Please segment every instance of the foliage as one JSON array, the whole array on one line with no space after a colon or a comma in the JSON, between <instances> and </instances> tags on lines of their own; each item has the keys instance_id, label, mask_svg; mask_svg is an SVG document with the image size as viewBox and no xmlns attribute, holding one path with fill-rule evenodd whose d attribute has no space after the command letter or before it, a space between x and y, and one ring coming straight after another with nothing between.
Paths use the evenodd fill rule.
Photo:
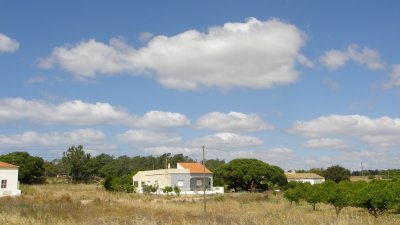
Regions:
<instances>
[{"instance_id":1,"label":"foliage","mask_svg":"<svg viewBox=\"0 0 400 225\"><path fill-rule=\"evenodd\" d=\"M205 166L212 172L216 171L218 169L224 165L226 164L225 161L226 160L221 160L217 158L218 159L212 159L206 160Z\"/></svg>"},{"instance_id":2,"label":"foliage","mask_svg":"<svg viewBox=\"0 0 400 225\"><path fill-rule=\"evenodd\" d=\"M391 183L386 181L376 180L365 184L363 188L358 191L355 196L355 206L367 209L369 213L375 217L384 212L390 209L390 208L395 202L395 197L393 189L391 187Z\"/></svg>"},{"instance_id":3,"label":"foliage","mask_svg":"<svg viewBox=\"0 0 400 225\"><path fill-rule=\"evenodd\" d=\"M0 161L6 162L14 165L19 166L18 180L22 183L29 184L36 183L40 183L44 181L43 177L45 169L44 168L44 160L40 157L35 157L26 152L14 152L4 155L0 155Z\"/></svg>"},{"instance_id":4,"label":"foliage","mask_svg":"<svg viewBox=\"0 0 400 225\"><path fill-rule=\"evenodd\" d=\"M285 198L289 201L292 206L293 202L297 203L302 199L300 194L297 189L292 188L294 189L290 189L286 191L285 190L284 197Z\"/></svg>"},{"instance_id":5,"label":"foliage","mask_svg":"<svg viewBox=\"0 0 400 225\"><path fill-rule=\"evenodd\" d=\"M349 170L344 168L338 165L334 165L336 166L332 166L326 169L324 173L324 176L326 180L331 180L337 183L341 182L342 181L350 180L350 174L351 174Z\"/></svg>"},{"instance_id":6,"label":"foliage","mask_svg":"<svg viewBox=\"0 0 400 225\"><path fill-rule=\"evenodd\" d=\"M270 187L276 185L283 185L287 183L283 170L278 167L270 165L266 163L256 159L235 159L216 170L214 174L214 178L219 182L223 183L227 185L229 189L242 190L266 190Z\"/></svg>"},{"instance_id":7,"label":"foliage","mask_svg":"<svg viewBox=\"0 0 400 225\"><path fill-rule=\"evenodd\" d=\"M173 187L175 188L173 188L176 195L179 196L180 196L181 191L180 187L176 186Z\"/></svg>"},{"instance_id":8,"label":"foliage","mask_svg":"<svg viewBox=\"0 0 400 225\"><path fill-rule=\"evenodd\" d=\"M74 146L70 147L67 151L63 153L62 162L66 167L68 172L71 177L71 181L74 182L84 180L88 178L87 165L90 159L90 154L86 154L84 150L82 145L78 145L80 146Z\"/></svg>"},{"instance_id":9,"label":"foliage","mask_svg":"<svg viewBox=\"0 0 400 225\"><path fill-rule=\"evenodd\" d=\"M103 184L104 188L108 191L123 192L131 193L135 191L134 187L132 184L132 178L129 176L124 176L120 177L106 177Z\"/></svg>"},{"instance_id":10,"label":"foliage","mask_svg":"<svg viewBox=\"0 0 400 225\"><path fill-rule=\"evenodd\" d=\"M324 202L331 205L335 207L336 215L338 216L341 210L345 207L350 206L351 201L350 198L348 186L344 183L342 183L338 184L330 180L328 180L322 184L324 195Z\"/></svg>"},{"instance_id":11,"label":"foliage","mask_svg":"<svg viewBox=\"0 0 400 225\"><path fill-rule=\"evenodd\" d=\"M143 185L142 184L142 189L144 194L148 194L157 192L158 188L159 188L158 184L150 185L145 185L147 184Z\"/></svg>"},{"instance_id":12,"label":"foliage","mask_svg":"<svg viewBox=\"0 0 400 225\"><path fill-rule=\"evenodd\" d=\"M170 195L168 194L173 192L173 188L170 186L165 186L162 190L164 194Z\"/></svg>"},{"instance_id":13,"label":"foliage","mask_svg":"<svg viewBox=\"0 0 400 225\"><path fill-rule=\"evenodd\" d=\"M323 190L322 184L318 184L312 185L308 183L307 182L304 186L305 191L303 195L306 202L312 205L314 211L315 209L316 211L316 204L319 203L323 202L324 198L324 188Z\"/></svg>"}]
</instances>

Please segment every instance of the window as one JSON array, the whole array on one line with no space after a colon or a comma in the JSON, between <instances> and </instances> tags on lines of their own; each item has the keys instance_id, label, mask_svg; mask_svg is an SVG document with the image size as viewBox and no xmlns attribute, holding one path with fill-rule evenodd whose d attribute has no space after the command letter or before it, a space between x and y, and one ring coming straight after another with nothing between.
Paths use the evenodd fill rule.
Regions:
<instances>
[{"instance_id":1,"label":"window","mask_svg":"<svg viewBox=\"0 0 400 225\"><path fill-rule=\"evenodd\" d=\"M138 181L134 181L134 186L137 187L138 187Z\"/></svg>"},{"instance_id":2,"label":"window","mask_svg":"<svg viewBox=\"0 0 400 225\"><path fill-rule=\"evenodd\" d=\"M184 184L182 180L178 180L176 184L177 187L183 187L183 183Z\"/></svg>"},{"instance_id":3,"label":"window","mask_svg":"<svg viewBox=\"0 0 400 225\"><path fill-rule=\"evenodd\" d=\"M196 179L196 186L198 187L202 186L202 182L203 184L202 180L198 179L197 181Z\"/></svg>"},{"instance_id":4,"label":"window","mask_svg":"<svg viewBox=\"0 0 400 225\"><path fill-rule=\"evenodd\" d=\"M1 189L6 189L7 187L7 180L1 180Z\"/></svg>"}]
</instances>

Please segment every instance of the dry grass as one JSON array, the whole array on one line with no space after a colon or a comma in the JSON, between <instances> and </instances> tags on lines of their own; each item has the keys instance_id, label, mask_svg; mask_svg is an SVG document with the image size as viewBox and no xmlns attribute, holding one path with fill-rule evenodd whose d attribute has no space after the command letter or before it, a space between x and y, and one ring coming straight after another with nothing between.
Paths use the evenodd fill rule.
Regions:
<instances>
[{"instance_id":1,"label":"dry grass","mask_svg":"<svg viewBox=\"0 0 400 225\"><path fill-rule=\"evenodd\" d=\"M211 224L226 224L249 225L263 224L274 225L312 225L316 224L333 225L400 225L400 216L395 214L386 214L377 219L362 210L353 208L345 208L338 219L332 207L324 205L317 205L317 211L313 211L311 207L305 203L291 206L279 195L275 196L271 194L239 194L219 196L208 199L207 206L208 212L204 215L201 198L143 196L134 194L108 193L91 185L45 185L41 186L24 186L24 195L16 198L0 198L0 224L91 224L95 225L106 224L146 224L150 225Z\"/></svg>"}]
</instances>

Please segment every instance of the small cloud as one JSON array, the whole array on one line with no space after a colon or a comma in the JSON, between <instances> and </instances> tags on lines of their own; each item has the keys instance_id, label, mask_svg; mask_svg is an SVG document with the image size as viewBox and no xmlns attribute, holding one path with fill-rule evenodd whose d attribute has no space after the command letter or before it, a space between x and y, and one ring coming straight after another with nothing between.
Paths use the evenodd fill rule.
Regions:
<instances>
[{"instance_id":1,"label":"small cloud","mask_svg":"<svg viewBox=\"0 0 400 225\"><path fill-rule=\"evenodd\" d=\"M143 32L139 34L139 40L143 42L147 42L153 38L154 36L154 34L147 32Z\"/></svg>"},{"instance_id":2,"label":"small cloud","mask_svg":"<svg viewBox=\"0 0 400 225\"><path fill-rule=\"evenodd\" d=\"M385 69L385 64L381 61L379 52L378 52L367 47L361 49L357 44L352 44L348 46L347 50L343 51L332 49L320 57L320 62L330 69L334 70L344 66L349 60L351 60L361 65L364 65L373 70Z\"/></svg>"},{"instance_id":3,"label":"small cloud","mask_svg":"<svg viewBox=\"0 0 400 225\"><path fill-rule=\"evenodd\" d=\"M393 66L392 67L392 71L390 75L390 80L384 84L383 85L384 88L387 89L393 88L396 87L400 87L400 64L398 64Z\"/></svg>"},{"instance_id":4,"label":"small cloud","mask_svg":"<svg viewBox=\"0 0 400 225\"><path fill-rule=\"evenodd\" d=\"M341 140L340 139L332 138L321 138L317 139L313 139L308 141L302 145L303 147L315 149L341 149L348 148L348 145Z\"/></svg>"},{"instance_id":5,"label":"small cloud","mask_svg":"<svg viewBox=\"0 0 400 225\"><path fill-rule=\"evenodd\" d=\"M202 116L197 120L196 127L203 129L212 129L220 131L236 132L241 133L239 132L253 131L268 130L273 129L272 125L267 124L262 118L257 115L253 114L246 114L238 112L220 113L222 112L211 112L207 114Z\"/></svg>"},{"instance_id":6,"label":"small cloud","mask_svg":"<svg viewBox=\"0 0 400 225\"><path fill-rule=\"evenodd\" d=\"M330 69L334 70L345 65L349 59L349 58L345 52L343 52L332 49L333 50L327 51L325 55L320 57L320 61L327 67Z\"/></svg>"},{"instance_id":7,"label":"small cloud","mask_svg":"<svg viewBox=\"0 0 400 225\"><path fill-rule=\"evenodd\" d=\"M4 52L11 53L12 53L18 50L20 45L19 44L17 41L1 33L0 34L0 53Z\"/></svg>"}]
</instances>

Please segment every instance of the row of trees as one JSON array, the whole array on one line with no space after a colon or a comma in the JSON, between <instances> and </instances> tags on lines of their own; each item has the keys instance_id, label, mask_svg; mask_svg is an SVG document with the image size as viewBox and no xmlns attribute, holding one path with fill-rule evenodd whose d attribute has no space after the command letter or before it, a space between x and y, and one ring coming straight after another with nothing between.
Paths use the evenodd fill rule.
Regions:
<instances>
[{"instance_id":1,"label":"row of trees","mask_svg":"<svg viewBox=\"0 0 400 225\"><path fill-rule=\"evenodd\" d=\"M20 182L25 184L42 183L46 181L46 178L50 178L60 176L68 177L72 183L83 182L97 182L102 179L105 189L113 191L124 191L129 192L133 191L132 182L132 177L137 171L144 170L159 169L166 168L168 162L172 168L176 167L177 162L194 162L193 158L179 154L172 155L170 154L165 154L158 156L137 156L133 157L123 156L116 157L106 154L101 154L94 157L84 151L84 146L73 146L64 152L62 158L49 161L44 161L42 157L32 156L26 152L15 152L3 155L0 155L0 161L7 162L19 166L19 178ZM225 164L225 160L214 159L206 160L206 167L213 171Z\"/></svg>"},{"instance_id":2,"label":"row of trees","mask_svg":"<svg viewBox=\"0 0 400 225\"><path fill-rule=\"evenodd\" d=\"M314 168L307 170L296 170L296 172L301 173L308 172L315 173L329 179L331 174L333 174L330 172L335 172L340 178L338 179L343 180L347 180L351 176L369 176L373 179L376 175L380 176L384 179L400 179L400 169L396 169L378 170L379 169L371 170L353 171L351 172L348 170L341 167L340 169L335 171L333 170L329 171L328 169L320 168ZM340 166L335 166L338 167ZM334 168L337 169L339 168ZM334 180L336 179L331 179Z\"/></svg>"},{"instance_id":3,"label":"row of trees","mask_svg":"<svg viewBox=\"0 0 400 225\"><path fill-rule=\"evenodd\" d=\"M366 209L372 215L376 217L380 214L392 209L400 213L400 181L396 180L374 180L370 182L361 181L353 182L345 181L338 183L329 180L321 184L310 185L309 183L303 183L291 182L287 185L289 189L284 193L284 197L292 203L294 202L305 201L310 204L315 211L317 203L323 203L331 205L334 207L337 215L338 216L342 209L346 207L358 207Z\"/></svg>"}]
</instances>

